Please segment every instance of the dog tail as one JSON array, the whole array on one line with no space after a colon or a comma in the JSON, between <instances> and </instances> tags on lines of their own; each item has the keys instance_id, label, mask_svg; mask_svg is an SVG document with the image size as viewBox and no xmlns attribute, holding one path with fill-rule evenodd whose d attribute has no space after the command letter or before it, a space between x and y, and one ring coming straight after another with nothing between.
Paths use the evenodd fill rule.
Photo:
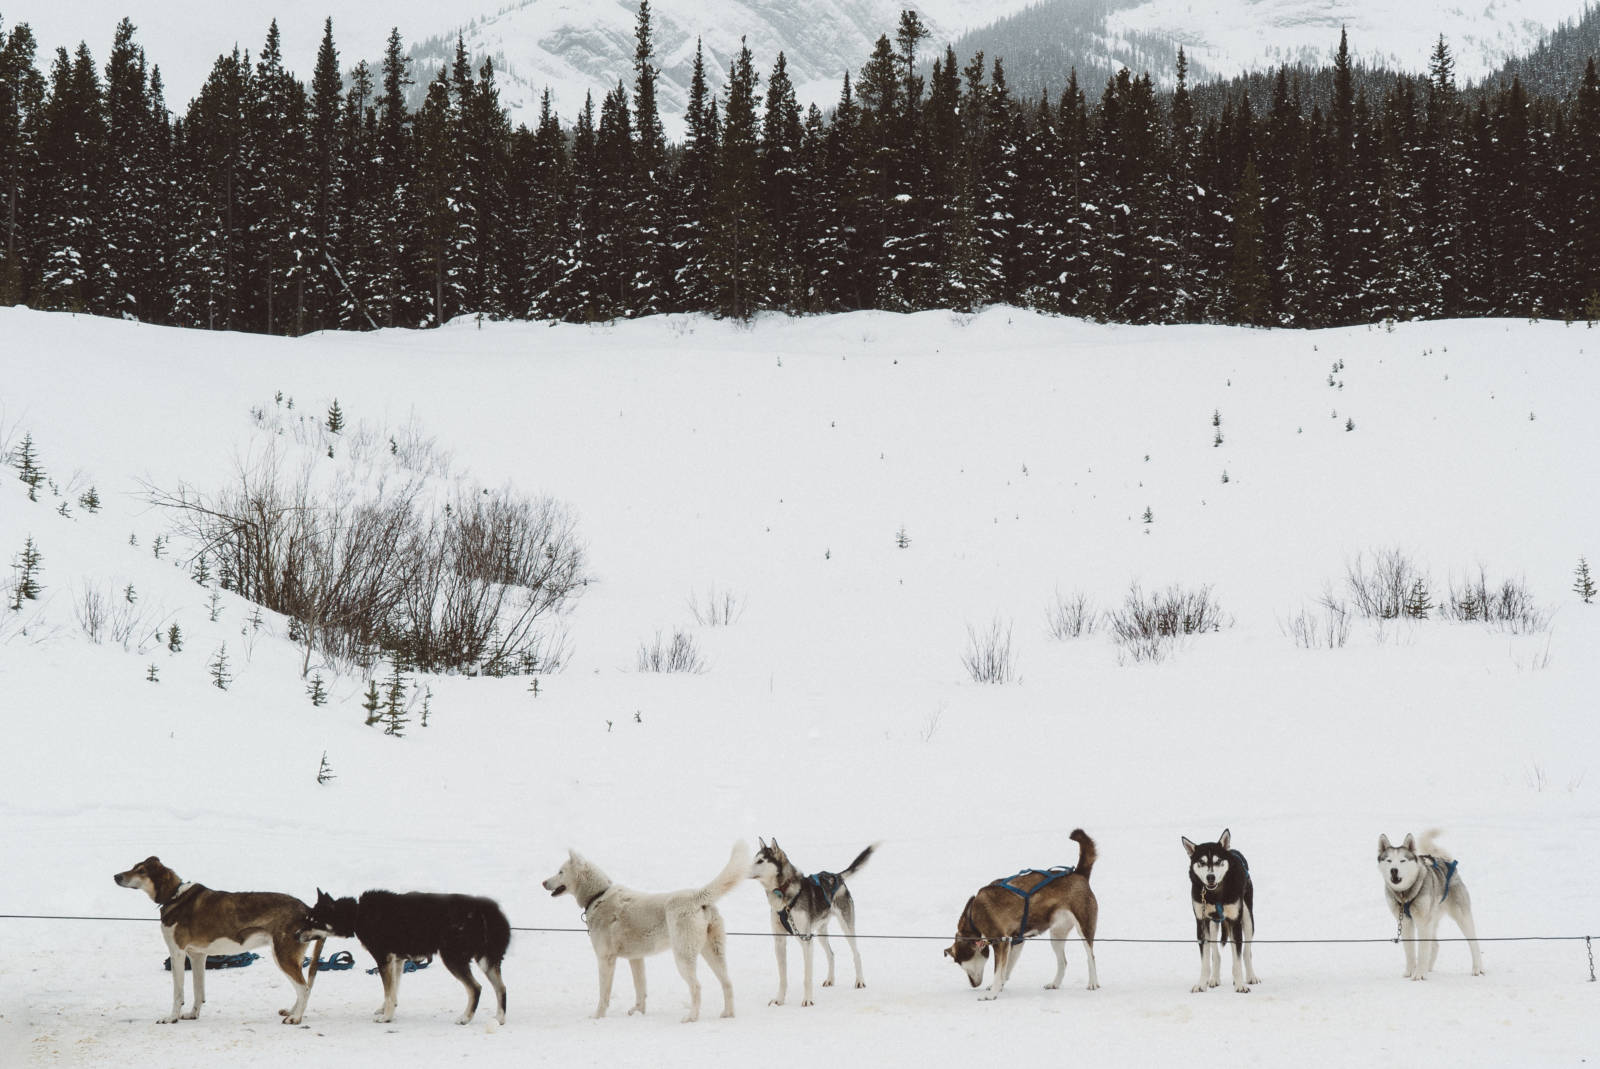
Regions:
<instances>
[{"instance_id":1,"label":"dog tail","mask_svg":"<svg viewBox=\"0 0 1600 1069\"><path fill-rule=\"evenodd\" d=\"M741 840L734 844L727 864L720 874L701 890L699 896L702 906L709 906L743 883L748 877L752 860L750 851L746 843Z\"/></svg>"},{"instance_id":2,"label":"dog tail","mask_svg":"<svg viewBox=\"0 0 1600 1069\"><path fill-rule=\"evenodd\" d=\"M1094 840L1082 829L1078 828L1071 832L1069 838L1079 843L1079 858L1074 871L1088 880L1098 855Z\"/></svg>"},{"instance_id":3,"label":"dog tail","mask_svg":"<svg viewBox=\"0 0 1600 1069\"><path fill-rule=\"evenodd\" d=\"M1425 856L1431 856L1446 861L1454 860L1451 854L1435 840L1441 833L1440 828L1430 828L1420 834L1417 845L1417 854Z\"/></svg>"},{"instance_id":4,"label":"dog tail","mask_svg":"<svg viewBox=\"0 0 1600 1069\"><path fill-rule=\"evenodd\" d=\"M836 874L842 879L847 879L861 870L881 843L876 842L863 849L860 853L847 867Z\"/></svg>"}]
</instances>

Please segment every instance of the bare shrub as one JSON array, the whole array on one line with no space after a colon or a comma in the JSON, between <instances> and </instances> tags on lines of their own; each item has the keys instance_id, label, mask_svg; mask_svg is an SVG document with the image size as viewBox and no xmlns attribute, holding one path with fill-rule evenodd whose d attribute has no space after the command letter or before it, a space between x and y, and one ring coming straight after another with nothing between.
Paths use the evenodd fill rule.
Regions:
<instances>
[{"instance_id":1,"label":"bare shrub","mask_svg":"<svg viewBox=\"0 0 1600 1069\"><path fill-rule=\"evenodd\" d=\"M1232 619L1225 614L1207 586L1190 589L1174 584L1165 591L1146 596L1137 582L1130 586L1122 607L1106 613L1107 624L1119 649L1119 658L1128 658L1137 663L1158 662L1164 659L1181 637L1217 631L1232 624Z\"/></svg>"},{"instance_id":2,"label":"bare shrub","mask_svg":"<svg viewBox=\"0 0 1600 1069\"><path fill-rule=\"evenodd\" d=\"M1476 576L1468 576L1458 585L1452 580L1449 585L1447 598L1439 607L1440 615L1446 619L1461 622L1482 622L1514 634L1523 634L1542 631L1548 627L1552 611L1539 605L1527 587L1525 578L1505 579L1495 585L1489 581L1486 568L1479 566Z\"/></svg>"},{"instance_id":3,"label":"bare shrub","mask_svg":"<svg viewBox=\"0 0 1600 1069\"><path fill-rule=\"evenodd\" d=\"M726 590L718 591L714 584L707 592L703 600L692 590L689 599L689 608L698 625L711 627L730 626L742 616L745 606L737 594Z\"/></svg>"},{"instance_id":4,"label":"bare shrub","mask_svg":"<svg viewBox=\"0 0 1600 1069\"><path fill-rule=\"evenodd\" d=\"M981 632L972 625L967 626L967 645L962 657L962 664L974 682L1000 684L1011 682L1016 677L1012 643L1012 626L1010 622L1003 622L998 616Z\"/></svg>"},{"instance_id":5,"label":"bare shrub","mask_svg":"<svg viewBox=\"0 0 1600 1069\"><path fill-rule=\"evenodd\" d=\"M210 496L185 486L170 492L147 487L151 501L174 512L180 532L192 539L191 559L207 555L217 562L224 585L249 600L292 618L306 650L301 670L309 671L312 650L368 667L380 650L398 650L419 670L518 671L532 659L536 670L549 670L551 646L542 625L581 590L585 555L569 512L557 502L461 487L454 501L441 506L419 475L374 475L359 483L345 475L324 476L315 457L291 471L271 446L238 465L231 485Z\"/></svg>"},{"instance_id":6,"label":"bare shrub","mask_svg":"<svg viewBox=\"0 0 1600 1069\"><path fill-rule=\"evenodd\" d=\"M1093 606L1086 593L1080 590L1064 596L1058 589L1055 593L1054 600L1047 610L1047 626L1053 637L1062 640L1081 637L1093 633L1100 623L1101 615Z\"/></svg>"},{"instance_id":7,"label":"bare shrub","mask_svg":"<svg viewBox=\"0 0 1600 1069\"><path fill-rule=\"evenodd\" d=\"M1280 621L1280 629L1295 642L1296 646L1307 649L1325 648L1330 649L1344 648L1348 640L1351 627L1351 616L1347 604L1333 598L1329 595L1319 603L1320 613L1304 607L1295 615Z\"/></svg>"},{"instance_id":8,"label":"bare shrub","mask_svg":"<svg viewBox=\"0 0 1600 1069\"><path fill-rule=\"evenodd\" d=\"M113 643L130 652L143 653L159 642L158 631L163 614L128 600L125 595L86 583L73 604L75 616L84 634L95 644Z\"/></svg>"},{"instance_id":9,"label":"bare shrub","mask_svg":"<svg viewBox=\"0 0 1600 1069\"><path fill-rule=\"evenodd\" d=\"M1355 609L1363 618L1385 620L1401 618L1425 618L1433 607L1429 600L1429 581L1425 572L1399 548L1372 552L1370 562L1364 552L1346 565L1346 587Z\"/></svg>"},{"instance_id":10,"label":"bare shrub","mask_svg":"<svg viewBox=\"0 0 1600 1069\"><path fill-rule=\"evenodd\" d=\"M707 666L691 634L675 629L670 640L664 640L662 632L657 630L652 643L641 643L638 652L637 671L664 673L683 672L698 674L706 671Z\"/></svg>"}]
</instances>

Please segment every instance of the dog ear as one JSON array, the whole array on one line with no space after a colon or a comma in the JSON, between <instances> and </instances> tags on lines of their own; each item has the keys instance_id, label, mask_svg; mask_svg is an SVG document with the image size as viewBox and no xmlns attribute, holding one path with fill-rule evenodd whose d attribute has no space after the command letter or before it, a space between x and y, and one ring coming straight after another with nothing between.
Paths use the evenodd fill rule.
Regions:
<instances>
[{"instance_id":1,"label":"dog ear","mask_svg":"<svg viewBox=\"0 0 1600 1069\"><path fill-rule=\"evenodd\" d=\"M1408 833L1405 838L1402 845L1405 850L1415 853L1416 849L1414 838L1412 834Z\"/></svg>"},{"instance_id":2,"label":"dog ear","mask_svg":"<svg viewBox=\"0 0 1600 1069\"><path fill-rule=\"evenodd\" d=\"M1378 849L1380 854L1387 852L1392 848L1385 832L1380 835Z\"/></svg>"},{"instance_id":3,"label":"dog ear","mask_svg":"<svg viewBox=\"0 0 1600 1069\"><path fill-rule=\"evenodd\" d=\"M1229 849L1231 834L1230 830L1225 828L1217 840L1219 845L1225 850Z\"/></svg>"},{"instance_id":4,"label":"dog ear","mask_svg":"<svg viewBox=\"0 0 1600 1069\"><path fill-rule=\"evenodd\" d=\"M1187 855L1192 857L1197 845L1186 837L1180 837Z\"/></svg>"}]
</instances>

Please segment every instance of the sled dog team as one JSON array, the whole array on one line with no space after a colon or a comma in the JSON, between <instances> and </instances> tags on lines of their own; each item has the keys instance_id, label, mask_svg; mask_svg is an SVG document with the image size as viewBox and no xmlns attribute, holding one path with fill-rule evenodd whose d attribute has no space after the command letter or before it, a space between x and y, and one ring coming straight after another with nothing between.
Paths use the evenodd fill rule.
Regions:
<instances>
[{"instance_id":1,"label":"sled dog team","mask_svg":"<svg viewBox=\"0 0 1600 1069\"><path fill-rule=\"evenodd\" d=\"M495 1020L505 1022L507 996L500 972L512 928L494 900L472 895L368 890L357 898L335 898L320 890L312 907L286 893L217 891L181 878L154 855L113 877L118 885L145 891L158 907L172 967L173 1007L160 1023L194 1019L205 1001L205 957L268 946L294 987L295 1003L279 1012L285 1024L301 1023L326 939L355 937L371 955L383 983L383 1002L373 1019L392 1021L404 965L436 956L468 991L459 1025L473 1020L482 990L470 967L474 962L496 993ZM629 1014L646 1011L645 958L669 950L691 993L687 1021L697 1020L702 1000L697 961L703 957L722 988L724 1018L735 1014L726 961L727 930L715 903L746 879L755 879L766 893L780 981L771 1005L783 1005L788 995L787 952L791 936L800 942L803 960L803 1006L813 1005L813 937L819 937L827 960L825 987L834 984L835 961L827 930L836 918L853 958L856 988L866 986L855 934L855 904L846 881L865 866L878 846L868 846L842 871L803 874L776 843L762 840L754 858L737 842L723 871L702 887L670 892L642 892L615 883L596 865L574 851L542 885L554 897L570 894L581 908L598 964L597 1018L606 1016L618 959L630 965L635 995ZM1059 988L1066 970L1065 940L1076 927L1084 944L1090 991L1099 987L1093 947L1098 906L1089 881L1097 856L1095 842L1080 828L1069 836L1080 848L1076 866L1018 872L977 889L960 912L954 942L943 953L963 968L973 988L981 986L993 948L992 978L984 1000L999 997L1028 938L1048 937L1057 962L1050 989ZM1425 832L1419 842L1409 833L1399 845L1380 835L1377 864L1404 945L1407 978L1425 980L1438 954L1437 929L1447 913L1469 941L1474 976L1484 974L1468 893L1454 861ZM1214 841L1197 843L1183 837L1201 966L1194 993L1221 985L1222 946L1231 946L1233 990L1246 994L1258 981L1253 964L1254 892L1247 862L1225 829ZM193 998L184 1011L184 957L193 976ZM300 966L309 943L309 973Z\"/></svg>"}]
</instances>

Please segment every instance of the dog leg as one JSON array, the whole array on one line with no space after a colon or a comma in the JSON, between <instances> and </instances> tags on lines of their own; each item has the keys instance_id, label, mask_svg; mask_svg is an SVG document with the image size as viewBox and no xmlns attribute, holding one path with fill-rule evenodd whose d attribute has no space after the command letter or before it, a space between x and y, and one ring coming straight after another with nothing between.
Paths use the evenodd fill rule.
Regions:
<instances>
[{"instance_id":1,"label":"dog leg","mask_svg":"<svg viewBox=\"0 0 1600 1069\"><path fill-rule=\"evenodd\" d=\"M1053 980L1045 985L1045 990L1058 990L1063 980L1067 966L1065 931L1058 937L1052 935L1049 941L1056 958L1057 969Z\"/></svg>"},{"instance_id":2,"label":"dog leg","mask_svg":"<svg viewBox=\"0 0 1600 1069\"><path fill-rule=\"evenodd\" d=\"M636 997L634 1006L629 1009L628 1014L644 1014L646 1010L647 983L646 979L645 964L642 958L630 959L630 969Z\"/></svg>"},{"instance_id":3,"label":"dog leg","mask_svg":"<svg viewBox=\"0 0 1600 1069\"><path fill-rule=\"evenodd\" d=\"M1231 930L1232 954L1232 980L1236 993L1249 993L1250 989L1245 980L1243 961L1243 949L1244 945L1243 934L1243 912L1241 909L1241 917L1226 926Z\"/></svg>"},{"instance_id":4,"label":"dog leg","mask_svg":"<svg viewBox=\"0 0 1600 1069\"><path fill-rule=\"evenodd\" d=\"M284 934L274 939L273 945L274 957L281 970L291 982L295 995L295 1001L291 1008L279 1011L284 1024L297 1025L301 1023L308 1002L311 986L302 973L300 963L304 948L292 935Z\"/></svg>"},{"instance_id":5,"label":"dog leg","mask_svg":"<svg viewBox=\"0 0 1600 1069\"><path fill-rule=\"evenodd\" d=\"M721 985L724 1002L722 1017L729 1018L734 1016L733 993L726 960L726 933L719 915L711 925L702 955Z\"/></svg>"},{"instance_id":6,"label":"dog leg","mask_svg":"<svg viewBox=\"0 0 1600 1069\"><path fill-rule=\"evenodd\" d=\"M1211 926L1208 921L1197 919L1197 941L1200 958L1200 977L1191 989L1192 993L1203 993L1213 985L1212 980L1211 957L1213 949L1210 930Z\"/></svg>"},{"instance_id":7,"label":"dog leg","mask_svg":"<svg viewBox=\"0 0 1600 1069\"><path fill-rule=\"evenodd\" d=\"M1471 954L1473 976L1485 975L1480 949L1475 930L1475 925L1470 909L1470 902L1463 898L1452 910L1452 914L1458 926L1467 940Z\"/></svg>"},{"instance_id":8,"label":"dog leg","mask_svg":"<svg viewBox=\"0 0 1600 1069\"><path fill-rule=\"evenodd\" d=\"M835 957L828 931L830 920L829 916L824 916L817 933L822 945L827 962L827 975L821 986L833 986L835 979Z\"/></svg>"},{"instance_id":9,"label":"dog leg","mask_svg":"<svg viewBox=\"0 0 1600 1069\"><path fill-rule=\"evenodd\" d=\"M171 965L173 985L173 996L171 1012L165 1017L158 1019L158 1023L173 1023L181 1019L184 997L184 963L187 955L178 946L172 935L164 929L163 933L169 949L169 961Z\"/></svg>"},{"instance_id":10,"label":"dog leg","mask_svg":"<svg viewBox=\"0 0 1600 1069\"><path fill-rule=\"evenodd\" d=\"M811 938L803 938L801 943L803 966L803 986L802 1007L814 1005L813 981L814 973L814 936Z\"/></svg>"},{"instance_id":11,"label":"dog leg","mask_svg":"<svg viewBox=\"0 0 1600 1069\"><path fill-rule=\"evenodd\" d=\"M680 944L674 947L674 959L680 974L688 985L690 994L690 1009L687 1015L682 1019L683 1023L692 1023L698 1020L701 1005L702 991L697 972L697 960L700 955L700 947L684 947Z\"/></svg>"},{"instance_id":12,"label":"dog leg","mask_svg":"<svg viewBox=\"0 0 1600 1069\"><path fill-rule=\"evenodd\" d=\"M1409 915L1400 917L1400 936L1404 951L1406 966L1404 977L1408 979L1417 979L1416 944L1416 927L1415 922Z\"/></svg>"},{"instance_id":13,"label":"dog leg","mask_svg":"<svg viewBox=\"0 0 1600 1069\"><path fill-rule=\"evenodd\" d=\"M1421 944L1418 949L1421 976L1418 979L1423 979L1435 968L1439 947L1437 936L1440 919L1439 911L1435 910L1424 924Z\"/></svg>"},{"instance_id":14,"label":"dog leg","mask_svg":"<svg viewBox=\"0 0 1600 1069\"><path fill-rule=\"evenodd\" d=\"M443 964L463 985L467 990L467 1004L463 1013L455 1023L462 1025L469 1024L475 1014L481 994L481 986L472 975L469 956L463 951L451 951L440 955Z\"/></svg>"},{"instance_id":15,"label":"dog leg","mask_svg":"<svg viewBox=\"0 0 1600 1069\"><path fill-rule=\"evenodd\" d=\"M596 1019L604 1017L609 1006L617 956L611 955L597 955L598 981L599 988L597 1009L594 1015ZM634 976L639 1005L635 1007L642 1012L643 994L641 986L642 982L641 969L636 966Z\"/></svg>"},{"instance_id":16,"label":"dog leg","mask_svg":"<svg viewBox=\"0 0 1600 1069\"><path fill-rule=\"evenodd\" d=\"M506 989L502 979L499 965L488 958L481 958L476 961L496 993L497 1005L496 1021L501 1025L505 1024L506 1008Z\"/></svg>"},{"instance_id":17,"label":"dog leg","mask_svg":"<svg viewBox=\"0 0 1600 1069\"><path fill-rule=\"evenodd\" d=\"M375 1021L379 1023L390 1023L393 1019L398 1001L398 990L406 958L392 953L386 956L384 964L379 968L384 980L384 1004L375 1015Z\"/></svg>"},{"instance_id":18,"label":"dog leg","mask_svg":"<svg viewBox=\"0 0 1600 1069\"><path fill-rule=\"evenodd\" d=\"M1087 989L1091 991L1100 989L1094 952L1092 935L1085 931L1080 930L1080 934L1083 940L1088 971L1088 985Z\"/></svg>"},{"instance_id":19,"label":"dog leg","mask_svg":"<svg viewBox=\"0 0 1600 1069\"><path fill-rule=\"evenodd\" d=\"M980 996L980 1000L992 1000L997 999L1021 955L1022 943L1013 944L1008 938L994 942L995 958L993 979L989 990Z\"/></svg>"},{"instance_id":20,"label":"dog leg","mask_svg":"<svg viewBox=\"0 0 1600 1069\"><path fill-rule=\"evenodd\" d=\"M774 938L774 949L779 976L779 983L777 995L768 1004L779 1006L784 1004L787 993L787 963L788 935L776 913L771 915L771 922Z\"/></svg>"},{"instance_id":21,"label":"dog leg","mask_svg":"<svg viewBox=\"0 0 1600 1069\"><path fill-rule=\"evenodd\" d=\"M193 999L189 1010L180 1014L181 1020L193 1020L197 1018L205 999L205 966L208 955L203 951L190 950L187 955L190 966Z\"/></svg>"},{"instance_id":22,"label":"dog leg","mask_svg":"<svg viewBox=\"0 0 1600 1069\"><path fill-rule=\"evenodd\" d=\"M1253 939L1254 933L1253 910L1247 908L1242 911L1240 922L1243 927L1243 955L1245 970L1246 982L1251 985L1259 985L1260 981L1253 967Z\"/></svg>"},{"instance_id":23,"label":"dog leg","mask_svg":"<svg viewBox=\"0 0 1600 1069\"><path fill-rule=\"evenodd\" d=\"M839 912L840 923L844 938L852 954L855 972L855 988L860 989L865 987L861 957L857 945L853 908L853 902L847 900Z\"/></svg>"}]
</instances>

